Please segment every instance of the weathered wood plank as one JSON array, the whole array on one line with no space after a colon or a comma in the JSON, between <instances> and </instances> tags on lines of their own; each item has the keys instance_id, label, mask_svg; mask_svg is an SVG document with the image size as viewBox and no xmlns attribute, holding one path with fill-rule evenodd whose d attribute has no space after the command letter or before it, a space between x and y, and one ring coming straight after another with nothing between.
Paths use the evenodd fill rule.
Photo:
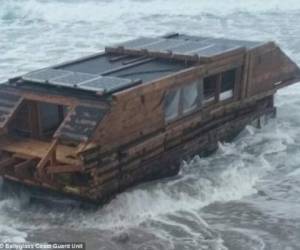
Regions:
<instances>
[{"instance_id":1,"label":"weathered wood plank","mask_svg":"<svg viewBox=\"0 0 300 250\"><path fill-rule=\"evenodd\" d=\"M36 167L40 175L43 175L45 171L46 165L50 162L55 162L56 156L56 150L58 142L58 141L56 138L51 144L48 150L45 155L40 161L37 165L37 167Z\"/></svg>"}]
</instances>

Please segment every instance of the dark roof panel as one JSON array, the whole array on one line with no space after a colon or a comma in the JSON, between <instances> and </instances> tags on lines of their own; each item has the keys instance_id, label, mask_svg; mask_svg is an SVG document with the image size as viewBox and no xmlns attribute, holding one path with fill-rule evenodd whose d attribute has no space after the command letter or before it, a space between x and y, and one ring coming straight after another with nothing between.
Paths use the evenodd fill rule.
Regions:
<instances>
[{"instance_id":1,"label":"dark roof panel","mask_svg":"<svg viewBox=\"0 0 300 250\"><path fill-rule=\"evenodd\" d=\"M183 35L173 35L169 37L161 37L156 40L152 40L152 43L148 43L146 38L138 39L130 41L107 48L107 51L117 50L121 48L129 54L130 54L130 51L144 53L152 54L163 53L170 53L178 55L196 55L201 58L202 57L208 57L213 56L220 55L230 50L234 50L238 48L244 48L249 49L258 46L262 44L261 42L251 41L246 41L229 39L219 38L203 37L199 37ZM134 45L138 42L138 46ZM141 43L146 42L143 44Z\"/></svg>"},{"instance_id":2,"label":"dark roof panel","mask_svg":"<svg viewBox=\"0 0 300 250\"><path fill-rule=\"evenodd\" d=\"M170 50L175 47L179 46L185 42L180 40L167 39L163 39L165 40L160 40L157 42L151 44L147 44L143 46L140 46L141 49L144 49L154 51L166 51Z\"/></svg>"},{"instance_id":3,"label":"dark roof panel","mask_svg":"<svg viewBox=\"0 0 300 250\"><path fill-rule=\"evenodd\" d=\"M95 92L104 93L111 93L131 86L141 81L137 80L134 81L129 79L110 76L104 76L93 74L54 69L48 68L50 69L43 69L43 70L30 73L22 77L24 81L29 81L32 83L54 86L59 87L64 87Z\"/></svg>"},{"instance_id":4,"label":"dark roof panel","mask_svg":"<svg viewBox=\"0 0 300 250\"><path fill-rule=\"evenodd\" d=\"M233 51L243 47L237 46L231 46L220 44L212 44L212 45L204 47L199 48L198 50L193 51L186 53L191 55L196 54L201 57L211 57L225 53L229 51Z\"/></svg>"},{"instance_id":5,"label":"dark roof panel","mask_svg":"<svg viewBox=\"0 0 300 250\"><path fill-rule=\"evenodd\" d=\"M155 38L146 37L142 37L140 38L139 38L125 42L117 44L116 46L120 47L135 48L139 48L156 43L164 40L165 39Z\"/></svg>"},{"instance_id":6,"label":"dark roof panel","mask_svg":"<svg viewBox=\"0 0 300 250\"><path fill-rule=\"evenodd\" d=\"M91 81L99 77L99 75L86 73L76 72L69 72L71 73L67 75L59 78L54 79L50 79L49 83L52 84L60 86L64 86L69 87L67 86L74 87L79 87L80 89L81 84L85 83L86 82Z\"/></svg>"},{"instance_id":7,"label":"dark roof panel","mask_svg":"<svg viewBox=\"0 0 300 250\"><path fill-rule=\"evenodd\" d=\"M51 80L68 75L71 73L71 72L63 70L60 70L49 68L45 69L44 69L27 73L23 76L22 77L23 80L28 81L42 83L46 83Z\"/></svg>"},{"instance_id":8,"label":"dark roof panel","mask_svg":"<svg viewBox=\"0 0 300 250\"><path fill-rule=\"evenodd\" d=\"M134 67L127 68L110 74L108 75L123 78L128 78L133 80L135 79L139 79L145 82L160 78L167 75L177 72L189 66L181 62L176 62L168 60L153 60L146 63L141 64Z\"/></svg>"},{"instance_id":9,"label":"dark roof panel","mask_svg":"<svg viewBox=\"0 0 300 250\"><path fill-rule=\"evenodd\" d=\"M84 60L79 60L75 62L67 63L63 65L56 67L57 69L61 69L70 71L75 72L80 72L94 74L100 74L100 73L111 69L120 67L123 65L124 61L136 58L136 56L132 56L128 55L122 57L118 56L104 54L98 56L89 58Z\"/></svg>"},{"instance_id":10,"label":"dark roof panel","mask_svg":"<svg viewBox=\"0 0 300 250\"><path fill-rule=\"evenodd\" d=\"M173 53L180 54L182 54L191 53L200 49L201 48L205 48L209 46L213 46L208 42L202 41L196 42L198 41L187 41L189 42L185 42L176 47L172 49Z\"/></svg>"},{"instance_id":11,"label":"dark roof panel","mask_svg":"<svg viewBox=\"0 0 300 250\"><path fill-rule=\"evenodd\" d=\"M64 93L71 90L90 95L108 94L125 89L142 82L149 82L193 66L197 64L215 60L239 53L246 48L247 49L261 45L261 42L244 41L219 38L188 36L190 35L171 34L171 35L153 38L149 37L142 37L106 48L106 52L96 54L83 58L62 64L40 70L31 72L21 77L21 81L18 79L11 79L10 84L18 84L23 88L57 89L60 91L66 90Z\"/></svg>"},{"instance_id":12,"label":"dark roof panel","mask_svg":"<svg viewBox=\"0 0 300 250\"><path fill-rule=\"evenodd\" d=\"M132 81L128 79L124 79L115 77L108 77L104 76L106 77L98 77L98 78L88 82L86 82L80 85L79 88L85 90L95 91L101 93L101 92L106 93L111 93L134 85L138 82L136 81Z\"/></svg>"}]
</instances>

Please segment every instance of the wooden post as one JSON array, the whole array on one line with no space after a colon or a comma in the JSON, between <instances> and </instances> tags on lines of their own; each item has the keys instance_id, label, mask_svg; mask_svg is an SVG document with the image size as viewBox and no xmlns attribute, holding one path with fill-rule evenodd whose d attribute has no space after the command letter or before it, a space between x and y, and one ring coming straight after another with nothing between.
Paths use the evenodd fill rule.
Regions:
<instances>
[{"instance_id":1,"label":"wooden post","mask_svg":"<svg viewBox=\"0 0 300 250\"><path fill-rule=\"evenodd\" d=\"M234 100L236 100L236 101L240 99L241 95L241 88L243 87L242 80L242 67L238 67L235 72L235 77L233 95Z\"/></svg>"},{"instance_id":2,"label":"wooden post","mask_svg":"<svg viewBox=\"0 0 300 250\"><path fill-rule=\"evenodd\" d=\"M41 129L39 116L39 112L38 103L34 101L30 101L28 102L29 108L29 117L30 131L33 138L39 138L41 134Z\"/></svg>"},{"instance_id":3,"label":"wooden post","mask_svg":"<svg viewBox=\"0 0 300 250\"><path fill-rule=\"evenodd\" d=\"M55 164L56 160L56 150L58 142L58 139L55 139L52 143L44 158L41 159L37 166L37 170L39 175L43 176L45 173L45 168L48 162L50 162L51 165Z\"/></svg>"},{"instance_id":4,"label":"wooden post","mask_svg":"<svg viewBox=\"0 0 300 250\"><path fill-rule=\"evenodd\" d=\"M219 102L220 98L221 87L222 77L222 73L219 73L217 76L216 88L215 93L215 101L218 102Z\"/></svg>"}]
</instances>

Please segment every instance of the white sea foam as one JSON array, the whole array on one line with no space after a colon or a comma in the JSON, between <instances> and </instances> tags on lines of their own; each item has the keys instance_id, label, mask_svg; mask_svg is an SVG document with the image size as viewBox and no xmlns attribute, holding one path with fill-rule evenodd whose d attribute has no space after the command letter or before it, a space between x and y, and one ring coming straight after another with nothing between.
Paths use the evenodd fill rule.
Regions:
<instances>
[{"instance_id":1,"label":"white sea foam","mask_svg":"<svg viewBox=\"0 0 300 250\"><path fill-rule=\"evenodd\" d=\"M254 0L242 1L238 2L234 0L220 1L215 2L191 0L192 1L170 0L164 1L163 4L160 0L142 1L132 1L128 0L112 1L85 1L81 0L76 2L72 1L63 1L15 0L5 0L1 2L0 17L7 19L25 19L44 20L48 22L74 21L78 22L82 21L87 22L100 21L105 23L106 21L123 19L126 20L139 16L147 17L147 15L159 15L163 16L168 15L184 15L189 16L198 15L201 13L207 13L220 15L225 14L230 14L237 11L246 12L286 11L296 11L300 10L297 0L290 0L283 2L279 0L272 0L265 2Z\"/></svg>"},{"instance_id":2,"label":"white sea foam","mask_svg":"<svg viewBox=\"0 0 300 250\"><path fill-rule=\"evenodd\" d=\"M21 227L21 223L16 218L14 219L7 217L7 213L3 212L6 211L12 210L19 206L19 205L18 201L10 199L0 200L0 242L25 242L27 235L27 233L23 231Z\"/></svg>"},{"instance_id":3,"label":"white sea foam","mask_svg":"<svg viewBox=\"0 0 300 250\"><path fill-rule=\"evenodd\" d=\"M94 227L104 229L122 229L132 226L136 226L145 221L155 219L162 216L183 211L195 211L214 202L224 202L233 200L237 200L257 192L255 185L260 178L268 171L272 171L272 167L264 157L264 154L271 153L264 150L260 156L248 154L246 145L259 146L260 142L264 140L263 134L257 134L253 138L252 133L233 144L220 144L220 148L217 154L209 158L203 158L196 157L190 163L183 165L183 170L178 178L168 180L167 182L160 182L142 186L126 192L119 195L112 201L102 209L98 210L97 217L93 214L91 218L84 218L83 224L89 227ZM284 150L279 146L274 145L272 152L276 152L275 147L279 151ZM256 141L258 136L261 141Z\"/></svg>"}]
</instances>

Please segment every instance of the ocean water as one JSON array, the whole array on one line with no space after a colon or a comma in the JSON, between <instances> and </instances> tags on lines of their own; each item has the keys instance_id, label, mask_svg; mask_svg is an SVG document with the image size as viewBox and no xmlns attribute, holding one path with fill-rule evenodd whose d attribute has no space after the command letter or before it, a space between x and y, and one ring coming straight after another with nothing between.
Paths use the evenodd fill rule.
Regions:
<instances>
[{"instance_id":1,"label":"ocean water","mask_svg":"<svg viewBox=\"0 0 300 250\"><path fill-rule=\"evenodd\" d=\"M11 242L86 241L88 250L205 250L300 250L300 83L279 91L276 97L276 105L278 109L278 118L259 130L249 126L231 143L220 144L217 152L206 158L195 157L189 162L183 162L180 174L176 177L144 184L131 189L119 195L107 205L92 211L68 208L64 209L50 207L42 204L29 204L26 193L18 197L10 196L0 199L0 242L7 241ZM300 64L300 0L271 0L267 1L251 0L244 1L222 0L213 1L205 0L111 0L0 0L0 82L10 77L32 70L102 50L105 45L142 36L155 36L174 31L191 34L253 40L275 40L293 60Z\"/></svg>"}]
</instances>

